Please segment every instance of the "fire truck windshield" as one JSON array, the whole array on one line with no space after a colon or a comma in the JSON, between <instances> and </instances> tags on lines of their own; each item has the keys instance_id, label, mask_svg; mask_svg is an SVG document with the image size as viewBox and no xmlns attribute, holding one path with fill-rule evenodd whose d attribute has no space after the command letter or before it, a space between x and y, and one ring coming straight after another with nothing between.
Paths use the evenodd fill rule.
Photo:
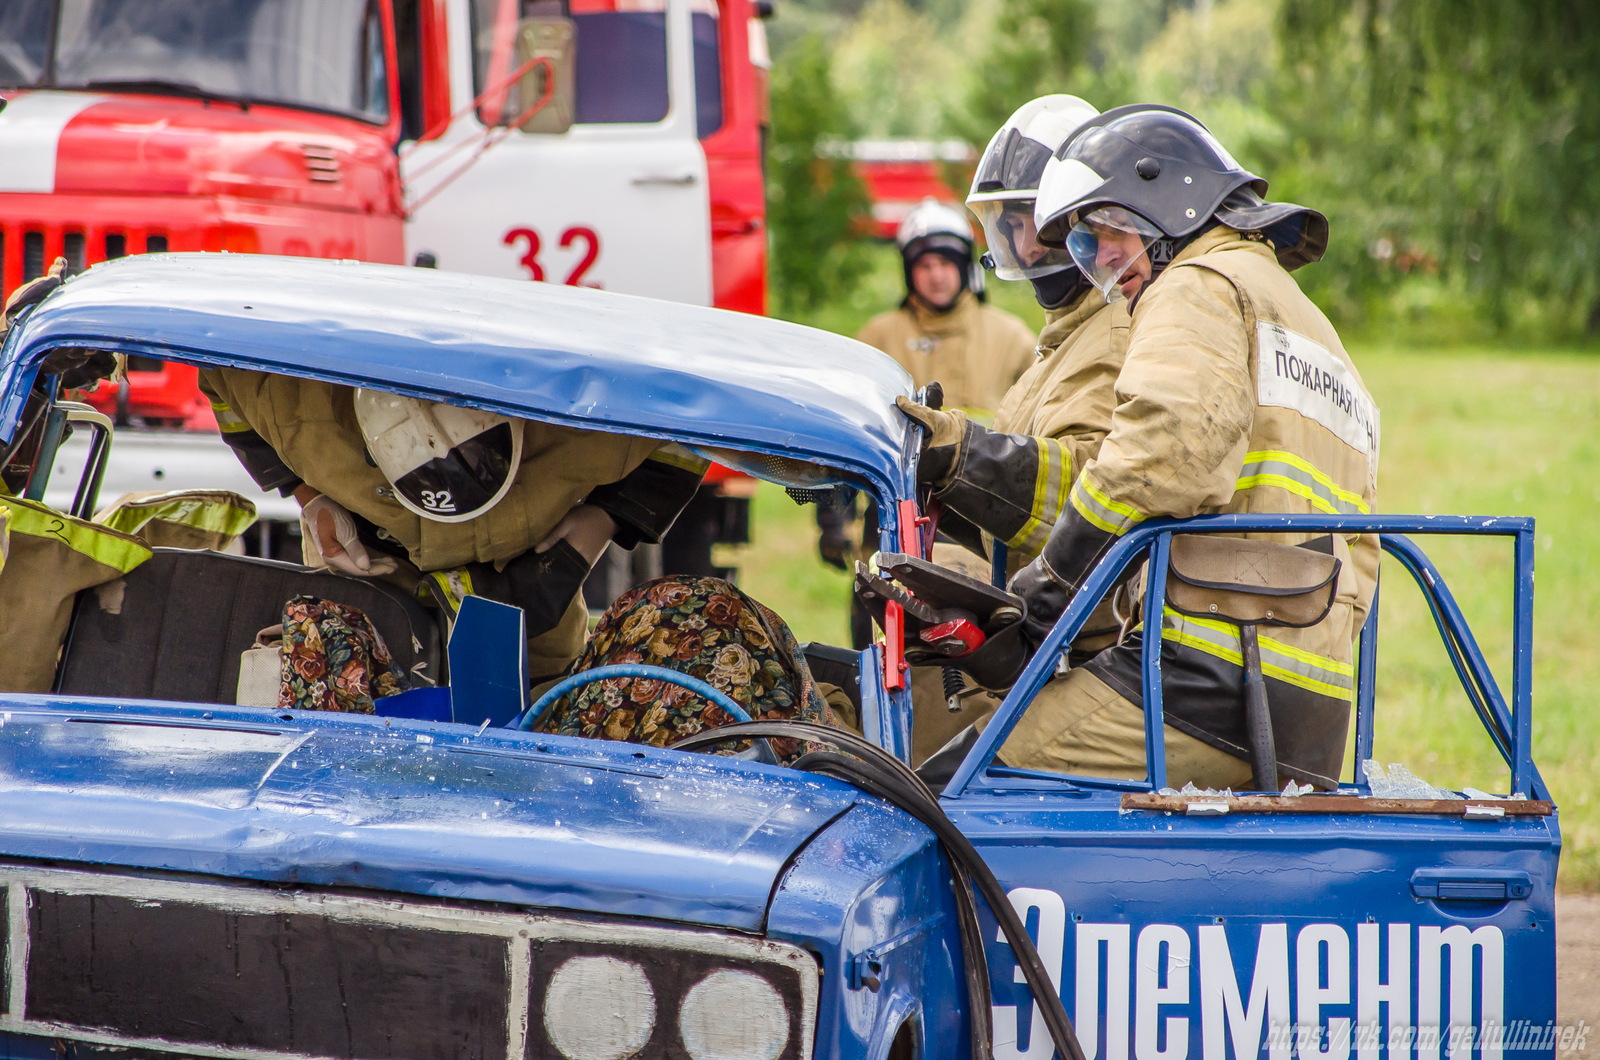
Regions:
<instances>
[{"instance_id":1,"label":"fire truck windshield","mask_svg":"<svg viewBox=\"0 0 1600 1060\"><path fill-rule=\"evenodd\" d=\"M388 120L389 97L385 42L377 0L6 0L0 7L0 86L173 93L337 111L377 122Z\"/></svg>"}]
</instances>

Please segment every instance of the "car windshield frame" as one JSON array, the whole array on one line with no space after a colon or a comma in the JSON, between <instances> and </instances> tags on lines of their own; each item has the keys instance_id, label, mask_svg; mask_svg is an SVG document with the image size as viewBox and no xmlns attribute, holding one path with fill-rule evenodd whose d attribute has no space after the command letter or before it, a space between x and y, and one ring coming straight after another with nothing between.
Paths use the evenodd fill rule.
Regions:
<instances>
[{"instance_id":1,"label":"car windshield frame","mask_svg":"<svg viewBox=\"0 0 1600 1060\"><path fill-rule=\"evenodd\" d=\"M326 0L31 0L24 0L7 15L0 15L0 89L132 92L275 106L336 115L379 126L389 124L394 112L391 34L379 0L340 0L346 9L330 21ZM145 34L85 45L91 18L114 24L120 19L137 18ZM349 47L342 58L331 49L342 39ZM236 25L248 28L227 36ZM24 63L37 70L31 79Z\"/></svg>"}]
</instances>

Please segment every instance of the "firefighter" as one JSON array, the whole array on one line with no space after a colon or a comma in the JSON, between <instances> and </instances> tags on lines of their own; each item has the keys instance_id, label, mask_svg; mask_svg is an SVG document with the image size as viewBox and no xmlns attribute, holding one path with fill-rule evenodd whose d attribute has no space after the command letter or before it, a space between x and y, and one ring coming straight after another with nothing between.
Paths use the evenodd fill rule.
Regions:
<instances>
[{"instance_id":1,"label":"firefighter","mask_svg":"<svg viewBox=\"0 0 1600 1060\"><path fill-rule=\"evenodd\" d=\"M1031 330L1017 317L986 304L981 291L982 272L975 263L972 228L957 210L929 198L908 213L897 231L896 242L902 256L906 293L899 307L876 316L865 325L855 338L885 352L907 369L919 389L936 380L942 385L945 403L991 416L1009 387L1033 364L1035 343Z\"/></svg>"},{"instance_id":2,"label":"firefighter","mask_svg":"<svg viewBox=\"0 0 1600 1060\"><path fill-rule=\"evenodd\" d=\"M464 595L480 595L523 607L527 620L530 678L535 682L560 675L583 649L588 615L578 589L610 541L625 548L659 539L697 489L708 464L679 447L652 440L519 420L487 412L314 381L233 369L205 369L200 386L210 399L224 437L260 488L294 496L302 508L303 545L308 565L332 567L359 577L394 576L420 582L451 613Z\"/></svg>"},{"instance_id":3,"label":"firefighter","mask_svg":"<svg viewBox=\"0 0 1600 1060\"><path fill-rule=\"evenodd\" d=\"M938 381L945 405L962 408L987 421L1009 389L1035 362L1036 338L1020 318L987 304L982 293L982 269L975 263L972 225L956 210L929 197L906 215L895 238L902 257L906 292L899 307L872 318L855 337L891 356L911 374L918 389ZM849 532L855 511L836 511L820 505L817 515L822 559L845 570L856 551ZM858 648L870 641L871 625L859 606L852 611L852 637ZM876 551L876 517L870 507L863 526L861 554ZM943 559L964 565L967 561L952 553Z\"/></svg>"},{"instance_id":4,"label":"firefighter","mask_svg":"<svg viewBox=\"0 0 1600 1060\"><path fill-rule=\"evenodd\" d=\"M1058 516L1073 477L1094 454L1111 425L1114 382L1126 349L1128 318L1124 301L1106 302L1085 279L1065 249L1042 247L1034 237L1033 210L1039 179L1049 158L1076 129L1099 114L1093 106L1072 95L1054 94L1025 103L993 136L980 159L966 204L983 225L988 260L1000 280L1031 282L1037 302L1046 310L1046 323L1037 340L1037 360L1003 396L991 431L966 417L962 410L934 411L902 398L899 406L927 428L917 477L940 502L942 533L984 559L965 571L987 580L993 542L1005 545L1009 571L1015 571L1038 553ZM931 671L920 669L912 674L919 702L941 701L939 707L919 710L915 735L920 759L940 747L994 704L987 697L970 698L961 712L946 711ZM1109 602L1098 610L1074 648L1081 654L1112 644L1116 624ZM936 559L951 566L952 550L936 546Z\"/></svg>"},{"instance_id":5,"label":"firefighter","mask_svg":"<svg viewBox=\"0 0 1600 1060\"><path fill-rule=\"evenodd\" d=\"M981 159L966 203L982 223L997 278L1030 281L1047 320L1036 342L1038 359L1001 399L992 430L971 421L961 410L935 411L900 398L900 408L927 428L918 478L942 504L941 526L947 534L986 558L993 539L1005 544L1013 571L1038 553L1060 513L1069 485L1110 429L1114 398L1111 390L1126 350L1128 319L1125 301L1107 302L1086 280L1065 249L1042 247L1033 236L1033 207L1039 180L1048 159L1078 127L1098 114L1092 106L1074 96L1052 94L1024 104L994 136Z\"/></svg>"},{"instance_id":6,"label":"firefighter","mask_svg":"<svg viewBox=\"0 0 1600 1060\"><path fill-rule=\"evenodd\" d=\"M1126 297L1132 318L1111 432L1073 481L1068 503L1039 555L1011 585L1025 600L1029 639L1038 644L1102 556L1121 535L1148 518L1234 512L1370 513L1375 509L1379 414L1334 329L1291 279L1290 270L1319 259L1327 244L1327 221L1315 210L1263 201L1267 183L1243 169L1198 121L1171 108L1143 105L1112 110L1078 132L1046 167L1034 214L1041 244L1065 248L1102 297ZM1279 776L1254 778L1275 787L1282 776L1332 789L1341 772L1352 694L1352 646L1372 600L1380 551L1375 535L1263 535L1225 542L1233 555L1215 564L1211 576L1240 591L1287 592L1301 587L1250 579L1252 557L1284 543L1339 559L1324 617L1301 628L1261 627L1259 681L1264 680L1270 754ZM1169 782L1233 788L1248 784L1259 743L1246 724L1244 646L1257 630L1169 609L1143 622L1160 629ZM1113 647L1046 685L1004 743L1000 757L1012 766L1106 777L1142 778L1146 767L1138 630Z\"/></svg>"}]
</instances>

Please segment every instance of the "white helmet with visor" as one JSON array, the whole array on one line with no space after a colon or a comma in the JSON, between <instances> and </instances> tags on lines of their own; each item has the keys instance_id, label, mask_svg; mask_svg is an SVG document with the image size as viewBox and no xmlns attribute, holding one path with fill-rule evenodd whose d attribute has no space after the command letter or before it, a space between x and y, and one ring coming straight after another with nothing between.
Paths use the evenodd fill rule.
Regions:
<instances>
[{"instance_id":1,"label":"white helmet with visor","mask_svg":"<svg viewBox=\"0 0 1600 1060\"><path fill-rule=\"evenodd\" d=\"M1072 95L1056 94L1037 98L1019 108L993 136L981 157L966 204L984 228L988 253L998 278L1006 280L1031 280L1073 267L1067 251L1043 246L1036 239L1033 214L1037 190L1047 162L1074 131L1100 113L1085 101Z\"/></svg>"}]
</instances>

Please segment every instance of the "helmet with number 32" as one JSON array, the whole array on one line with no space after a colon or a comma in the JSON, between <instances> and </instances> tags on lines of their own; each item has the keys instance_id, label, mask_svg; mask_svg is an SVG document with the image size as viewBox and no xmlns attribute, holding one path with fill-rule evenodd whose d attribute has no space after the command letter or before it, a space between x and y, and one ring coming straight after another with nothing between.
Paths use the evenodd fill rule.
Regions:
<instances>
[{"instance_id":1,"label":"helmet with number 32","mask_svg":"<svg viewBox=\"0 0 1600 1060\"><path fill-rule=\"evenodd\" d=\"M503 499L513 483L521 460L523 436L520 422L500 414L359 388L355 395L356 416L370 456L394 488L396 501L417 515L438 522L463 522L486 512Z\"/></svg>"}]
</instances>

